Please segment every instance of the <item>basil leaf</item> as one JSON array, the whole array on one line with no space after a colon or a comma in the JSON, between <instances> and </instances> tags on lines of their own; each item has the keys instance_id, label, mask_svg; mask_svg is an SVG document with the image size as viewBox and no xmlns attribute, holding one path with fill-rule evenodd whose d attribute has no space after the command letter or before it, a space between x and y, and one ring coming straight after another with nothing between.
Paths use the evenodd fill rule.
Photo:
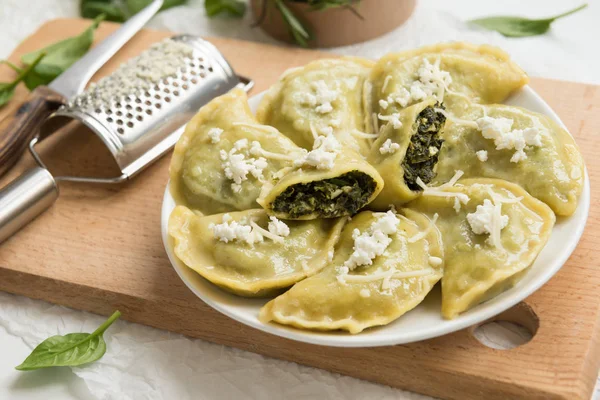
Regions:
<instances>
[{"instance_id":1,"label":"basil leaf","mask_svg":"<svg viewBox=\"0 0 600 400\"><path fill-rule=\"evenodd\" d=\"M11 100L14 95L14 91L19 82L20 82L27 78L28 75L32 73L34 68L38 65L45 56L45 53L40 53L31 65L26 68L22 69L16 66L8 61L2 61L0 62L6 64L18 73L18 76L11 82L6 82L0 83L0 107L1 107Z\"/></svg>"},{"instance_id":2,"label":"basil leaf","mask_svg":"<svg viewBox=\"0 0 600 400\"><path fill-rule=\"evenodd\" d=\"M288 30L294 39L297 44L303 47L308 47L308 41L313 40L313 35L309 30L293 13L289 8L285 5L283 0L275 0L275 4L278 9L283 17L284 21L288 26Z\"/></svg>"},{"instance_id":3,"label":"basil leaf","mask_svg":"<svg viewBox=\"0 0 600 400\"><path fill-rule=\"evenodd\" d=\"M104 14L107 21L120 22L124 22L127 18L125 10L121 3L116 4L111 0L94 0L90 1L82 0L80 4L80 13L82 17L92 19L97 17L102 14Z\"/></svg>"},{"instance_id":4,"label":"basil leaf","mask_svg":"<svg viewBox=\"0 0 600 400\"><path fill-rule=\"evenodd\" d=\"M73 333L62 336L60 335L53 336L45 340L37 346L27 358L19 366L15 367L18 370L27 371L56 366L76 366L92 362L101 358L106 353L106 344L103 338L104 331L121 315L119 311L115 311L101 326L92 333Z\"/></svg>"},{"instance_id":5,"label":"basil leaf","mask_svg":"<svg viewBox=\"0 0 600 400\"><path fill-rule=\"evenodd\" d=\"M33 76L27 80L30 91L41 84L48 84L83 56L88 51L92 44L94 32L98 26L100 22L104 19L104 15L99 15L84 32L77 36L66 39L53 44L39 50L28 53L22 56L21 60L24 64L29 65L42 53L46 54L42 62L34 69Z\"/></svg>"},{"instance_id":6,"label":"basil leaf","mask_svg":"<svg viewBox=\"0 0 600 400\"><path fill-rule=\"evenodd\" d=\"M239 0L205 0L205 10L208 17L212 17L222 13L226 13L236 17L242 17L245 13L246 8L246 4Z\"/></svg>"},{"instance_id":7,"label":"basil leaf","mask_svg":"<svg viewBox=\"0 0 600 400\"><path fill-rule=\"evenodd\" d=\"M135 14L140 11L151 3L152 3L152 0L126 0L125 3L129 12L131 16ZM161 11L177 6L183 5L187 3L187 0L164 0L160 10Z\"/></svg>"},{"instance_id":8,"label":"basil leaf","mask_svg":"<svg viewBox=\"0 0 600 400\"><path fill-rule=\"evenodd\" d=\"M469 22L476 24L490 30L496 31L507 37L523 37L540 35L548 31L552 22L560 18L570 15L587 7L587 3L576 8L556 16L544 19L530 19L519 17L504 16L490 17L471 20Z\"/></svg>"}]
</instances>

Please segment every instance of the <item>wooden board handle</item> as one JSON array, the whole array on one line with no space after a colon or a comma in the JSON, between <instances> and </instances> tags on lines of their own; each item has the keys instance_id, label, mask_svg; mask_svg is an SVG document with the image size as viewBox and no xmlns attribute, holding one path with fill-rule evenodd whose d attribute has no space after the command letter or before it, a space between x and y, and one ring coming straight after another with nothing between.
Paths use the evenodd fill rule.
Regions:
<instances>
[{"instance_id":1,"label":"wooden board handle","mask_svg":"<svg viewBox=\"0 0 600 400\"><path fill-rule=\"evenodd\" d=\"M27 99L17 110L14 115L8 116L0 122L0 177L17 162L30 140L37 134L39 127L51 113L55 111L66 102L66 99L60 94L45 86L39 86L31 93Z\"/></svg>"}]
</instances>

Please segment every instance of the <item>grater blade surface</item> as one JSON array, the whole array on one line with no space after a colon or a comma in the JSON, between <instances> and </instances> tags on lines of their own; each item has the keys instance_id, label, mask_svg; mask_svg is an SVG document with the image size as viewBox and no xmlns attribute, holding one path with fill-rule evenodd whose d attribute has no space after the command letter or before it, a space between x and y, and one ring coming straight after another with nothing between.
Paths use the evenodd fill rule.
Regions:
<instances>
[{"instance_id":1,"label":"grater blade surface","mask_svg":"<svg viewBox=\"0 0 600 400\"><path fill-rule=\"evenodd\" d=\"M190 35L179 35L156 44L122 66L114 73L104 78L55 112L42 127L42 138L59 127L73 120L81 122L100 137L113 156L125 179L135 175L166 152L176 143L186 124L201 107L213 98L225 93L234 87L244 83L244 78L238 77L220 52L210 43L198 37ZM156 65L163 67L157 70Z\"/></svg>"}]
</instances>

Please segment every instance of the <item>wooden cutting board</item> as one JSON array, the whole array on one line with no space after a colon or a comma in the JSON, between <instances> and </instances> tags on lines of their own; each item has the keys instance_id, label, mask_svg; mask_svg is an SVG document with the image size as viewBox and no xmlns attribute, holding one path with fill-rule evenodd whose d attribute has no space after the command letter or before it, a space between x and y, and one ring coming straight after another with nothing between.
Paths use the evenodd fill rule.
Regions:
<instances>
[{"instance_id":1,"label":"wooden cutting board","mask_svg":"<svg viewBox=\"0 0 600 400\"><path fill-rule=\"evenodd\" d=\"M106 315L117 309L122 310L124 319L243 349L437 397L452 399L495 399L516 398L539 399L588 399L593 389L600 364L599 314L600 310L600 211L598 200L600 185L600 87L534 78L531 85L556 110L577 140L586 160L592 187L592 206L586 230L577 248L563 269L546 285L523 303L497 318L517 321L537 332L529 343L510 350L495 350L480 344L469 329L434 339L402 346L349 349L323 347L295 342L252 329L223 316L206 305L187 289L171 267L163 248L160 232L161 201L168 176L169 157L165 157L131 182L118 186L93 186L81 184L61 184L61 195L55 206L0 247L0 290ZM256 82L255 94L269 87L285 69L327 56L320 52L223 39L211 39L239 73L252 77ZM106 176L114 171L98 140L76 130L64 130L43 144L42 152L54 173L71 172ZM17 63L20 54L82 31L89 23L75 18L50 21L21 44L9 59ZM101 77L154 42L170 34L164 32L144 31L137 35L94 79ZM33 163L27 155L0 184L4 184ZM0 112L1 119L25 97L27 91L20 86L14 100ZM104 22L95 37L101 40L117 27ZM0 69L0 81L7 81L14 74L3 65Z\"/></svg>"}]
</instances>

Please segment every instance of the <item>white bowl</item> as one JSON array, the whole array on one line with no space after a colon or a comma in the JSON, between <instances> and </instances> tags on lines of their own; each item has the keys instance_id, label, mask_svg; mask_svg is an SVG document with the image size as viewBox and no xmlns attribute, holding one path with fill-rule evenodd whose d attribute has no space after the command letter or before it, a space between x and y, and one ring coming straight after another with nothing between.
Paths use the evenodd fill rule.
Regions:
<instances>
[{"instance_id":1,"label":"white bowl","mask_svg":"<svg viewBox=\"0 0 600 400\"><path fill-rule=\"evenodd\" d=\"M403 344L444 335L482 322L510 308L530 295L550 279L565 263L575 248L582 234L588 214L590 203L589 177L586 170L584 187L576 212L568 218L559 217L547 244L526 274L514 287L492 299L475 307L452 320L446 320L441 317L440 310L441 303L439 285L431 292L421 304L395 321L385 326L368 329L359 334L353 335L342 332L316 332L288 327L274 323L263 324L258 318L260 308L270 299L250 299L239 297L221 290L184 265L173 253L171 241L167 233L167 225L169 216L175 205L168 186L165 191L162 207L161 226L164 245L171 263L185 284L203 301L220 312L240 322L257 329L294 340L321 345L343 347L366 347ZM565 127L562 122L549 106L528 85L505 101L504 103L523 107L547 115ZM264 92L250 98L250 105L254 112Z\"/></svg>"}]
</instances>

